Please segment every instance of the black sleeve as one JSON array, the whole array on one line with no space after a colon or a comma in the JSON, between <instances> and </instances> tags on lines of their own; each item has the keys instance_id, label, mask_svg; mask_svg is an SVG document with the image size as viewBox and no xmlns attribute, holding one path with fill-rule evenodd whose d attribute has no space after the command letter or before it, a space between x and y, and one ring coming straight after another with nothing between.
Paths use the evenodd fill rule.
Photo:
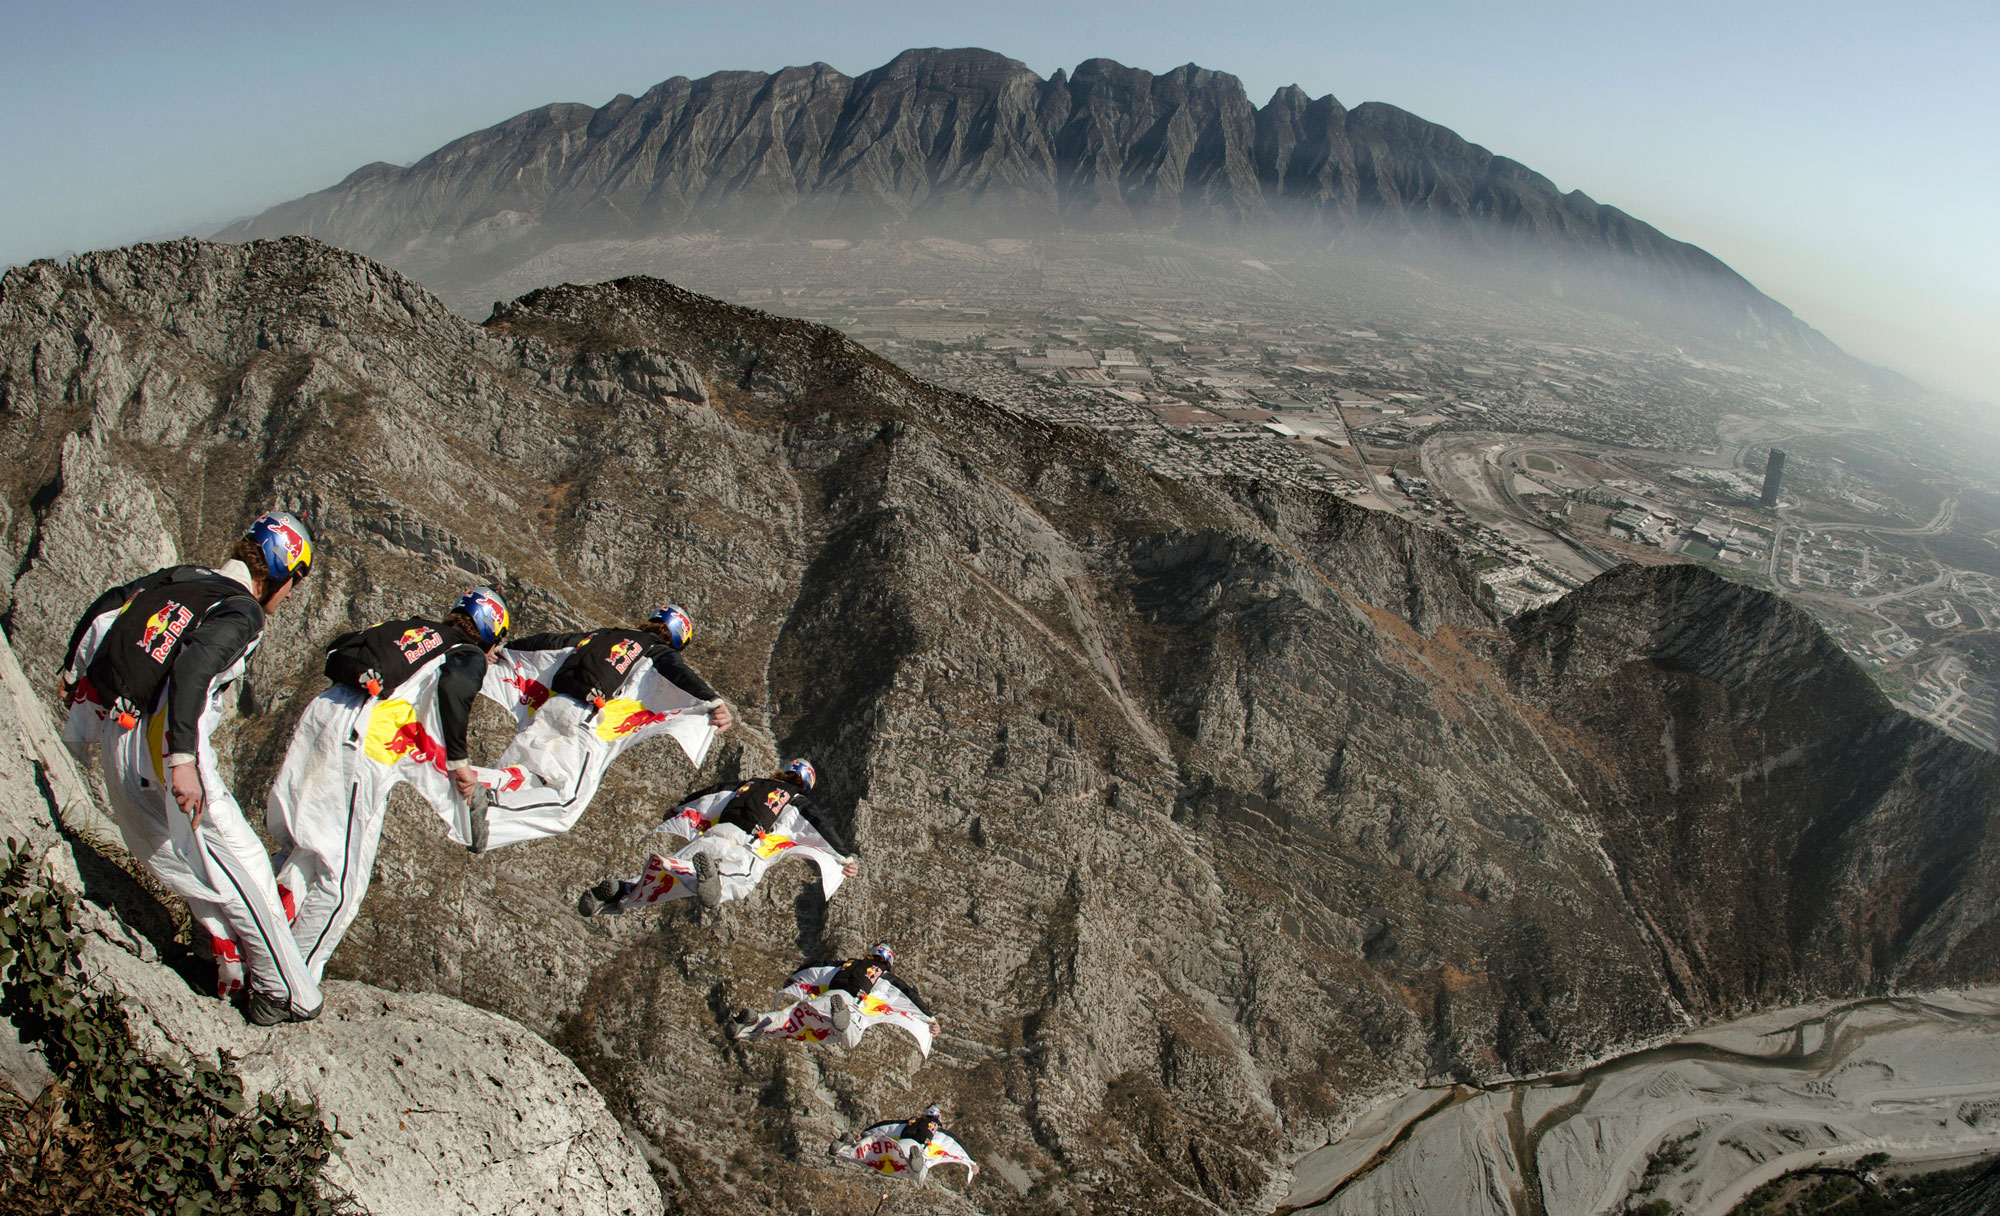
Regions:
<instances>
[{"instance_id":1,"label":"black sleeve","mask_svg":"<svg viewBox=\"0 0 2000 1216\"><path fill-rule=\"evenodd\" d=\"M678 652L669 647L662 645L649 648L647 655L658 672L677 686L697 698L704 700L720 700L720 694L687 665Z\"/></svg>"},{"instance_id":2,"label":"black sleeve","mask_svg":"<svg viewBox=\"0 0 2000 1216\"><path fill-rule=\"evenodd\" d=\"M575 647L588 634L584 632L549 632L508 638L504 644L504 649L520 651L556 650Z\"/></svg>"},{"instance_id":3,"label":"black sleeve","mask_svg":"<svg viewBox=\"0 0 2000 1216\"><path fill-rule=\"evenodd\" d=\"M455 766L467 760L467 737L471 707L481 688L487 665L484 653L470 646L454 648L448 652L437 690L440 723L448 762Z\"/></svg>"},{"instance_id":4,"label":"black sleeve","mask_svg":"<svg viewBox=\"0 0 2000 1216\"><path fill-rule=\"evenodd\" d=\"M130 583L109 589L94 600L75 624L60 669L66 672L76 660L76 652L92 623L106 612L114 611L141 591L166 580L172 569L152 573Z\"/></svg>"},{"instance_id":5,"label":"black sleeve","mask_svg":"<svg viewBox=\"0 0 2000 1216\"><path fill-rule=\"evenodd\" d=\"M925 1017L935 1019L934 1015L925 1003L913 984L902 976L895 973L892 969L888 977L890 981Z\"/></svg>"},{"instance_id":6,"label":"black sleeve","mask_svg":"<svg viewBox=\"0 0 2000 1216\"><path fill-rule=\"evenodd\" d=\"M835 829L824 815L814 808L812 804L803 798L796 798L791 804L819 833L836 852L846 855L850 850L843 836Z\"/></svg>"},{"instance_id":7,"label":"black sleeve","mask_svg":"<svg viewBox=\"0 0 2000 1216\"><path fill-rule=\"evenodd\" d=\"M263 613L259 605L247 596L235 596L217 604L187 637L174 661L165 750L169 753L194 753L197 747L199 719L206 707L212 680L242 657L262 632Z\"/></svg>"}]
</instances>

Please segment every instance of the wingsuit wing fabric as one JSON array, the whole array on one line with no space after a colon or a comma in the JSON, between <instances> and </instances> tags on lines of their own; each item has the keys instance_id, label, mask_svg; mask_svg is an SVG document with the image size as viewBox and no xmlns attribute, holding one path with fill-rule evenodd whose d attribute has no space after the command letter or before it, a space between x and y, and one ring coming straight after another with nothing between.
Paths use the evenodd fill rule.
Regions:
<instances>
[{"instance_id":1,"label":"wingsuit wing fabric","mask_svg":"<svg viewBox=\"0 0 2000 1216\"><path fill-rule=\"evenodd\" d=\"M733 789L723 789L682 803L653 831L657 834L677 835L691 842L715 824L734 793Z\"/></svg>"},{"instance_id":2,"label":"wingsuit wing fabric","mask_svg":"<svg viewBox=\"0 0 2000 1216\"><path fill-rule=\"evenodd\" d=\"M481 693L510 712L515 717L517 731L527 728L535 714L551 696L549 682L565 660L573 653L573 648L538 651L516 651L502 648L496 661L488 666Z\"/></svg>"},{"instance_id":3,"label":"wingsuit wing fabric","mask_svg":"<svg viewBox=\"0 0 2000 1216\"><path fill-rule=\"evenodd\" d=\"M496 784L491 800L489 849L568 831L586 810L611 763L628 747L662 735L674 739L698 769L717 734L710 718L716 703L694 697L641 660L617 697L592 707L565 696L550 695L548 683L570 650L503 652L501 660L490 667L483 691L511 709L521 727L498 764L507 779Z\"/></svg>"},{"instance_id":4,"label":"wingsuit wing fabric","mask_svg":"<svg viewBox=\"0 0 2000 1216\"><path fill-rule=\"evenodd\" d=\"M834 1157L886 1175L906 1174L912 1169L906 1155L910 1142L899 1139L898 1135L904 1125L901 1121L890 1121L867 1128L856 1141L839 1147ZM962 1145L948 1133L938 1129L921 1147L923 1163L920 1173L943 1163L966 1167L968 1184L976 1175L979 1167Z\"/></svg>"},{"instance_id":5,"label":"wingsuit wing fabric","mask_svg":"<svg viewBox=\"0 0 2000 1216\"><path fill-rule=\"evenodd\" d=\"M839 968L830 965L801 968L792 975L779 997L793 1000L789 1008L782 1008L760 1016L754 1036L769 1037L817 1043L839 1032L833 1029L831 982ZM854 1016L840 1042L848 1048L856 1047L866 1030L877 1024L893 1025L915 1037L922 1053L927 1057L933 1044L928 1019L888 977L883 977L854 1006Z\"/></svg>"},{"instance_id":6,"label":"wingsuit wing fabric","mask_svg":"<svg viewBox=\"0 0 2000 1216\"><path fill-rule=\"evenodd\" d=\"M714 856L721 876L724 902L747 897L773 865L791 855L806 859L818 867L824 898L831 901L844 880L843 859L798 811L788 807L779 817L773 831L754 838L727 824L710 827L671 857L652 856L630 890L610 913L696 896L692 858L703 851ZM685 827L672 817L655 831L681 835Z\"/></svg>"}]
</instances>

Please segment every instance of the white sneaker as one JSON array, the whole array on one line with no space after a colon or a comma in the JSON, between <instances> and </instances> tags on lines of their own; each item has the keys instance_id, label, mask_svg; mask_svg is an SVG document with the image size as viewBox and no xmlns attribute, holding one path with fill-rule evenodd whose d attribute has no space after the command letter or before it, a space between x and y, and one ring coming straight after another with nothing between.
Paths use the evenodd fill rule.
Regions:
<instances>
[{"instance_id":1,"label":"white sneaker","mask_svg":"<svg viewBox=\"0 0 2000 1216\"><path fill-rule=\"evenodd\" d=\"M836 990L830 995L830 1017L835 1028L844 1033L850 1028L854 1017L853 998L846 991Z\"/></svg>"}]
</instances>

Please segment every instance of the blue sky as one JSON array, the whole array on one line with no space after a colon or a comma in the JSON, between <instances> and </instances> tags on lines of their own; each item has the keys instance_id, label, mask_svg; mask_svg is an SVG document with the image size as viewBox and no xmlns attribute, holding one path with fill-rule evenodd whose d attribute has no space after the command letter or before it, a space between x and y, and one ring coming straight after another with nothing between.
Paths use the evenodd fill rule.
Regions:
<instances>
[{"instance_id":1,"label":"blue sky","mask_svg":"<svg viewBox=\"0 0 2000 1216\"><path fill-rule=\"evenodd\" d=\"M1709 249L1854 352L1951 392L2000 402L2000 5L1967 3L1549 3L1215 2L718 4L446 2L254 3L192 0L177 4L0 0L0 26L10 51L0 88L0 264L93 248L223 221L330 184L366 161L408 162L452 138L548 101L601 102L673 76L824 61L854 74L911 46L988 46L1045 73L1100 55L1159 72L1189 61L1239 75L1257 103L1287 83L1352 104L1387 100Z\"/></svg>"}]
</instances>

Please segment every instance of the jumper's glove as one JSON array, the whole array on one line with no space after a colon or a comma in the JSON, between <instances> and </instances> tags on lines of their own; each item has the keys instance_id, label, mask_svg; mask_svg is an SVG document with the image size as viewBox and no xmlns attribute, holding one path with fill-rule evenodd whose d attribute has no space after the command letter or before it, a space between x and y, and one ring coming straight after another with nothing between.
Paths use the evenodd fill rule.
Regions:
<instances>
[{"instance_id":1,"label":"jumper's glove","mask_svg":"<svg viewBox=\"0 0 2000 1216\"><path fill-rule=\"evenodd\" d=\"M382 692L382 680L379 671L371 668L361 673L360 684L367 691L371 697L379 697Z\"/></svg>"},{"instance_id":2,"label":"jumper's glove","mask_svg":"<svg viewBox=\"0 0 2000 1216\"><path fill-rule=\"evenodd\" d=\"M847 878L852 878L858 876L858 857L854 855L847 855L843 860L842 875Z\"/></svg>"}]
</instances>

